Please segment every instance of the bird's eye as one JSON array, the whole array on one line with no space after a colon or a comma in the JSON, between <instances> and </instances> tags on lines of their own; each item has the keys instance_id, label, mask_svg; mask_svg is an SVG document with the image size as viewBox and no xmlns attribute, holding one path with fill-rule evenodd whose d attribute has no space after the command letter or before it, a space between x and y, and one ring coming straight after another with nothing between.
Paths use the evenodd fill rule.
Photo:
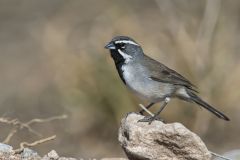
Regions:
<instances>
[{"instance_id":1,"label":"bird's eye","mask_svg":"<svg viewBox=\"0 0 240 160\"><path fill-rule=\"evenodd\" d=\"M125 43L119 43L120 48L125 48Z\"/></svg>"},{"instance_id":2,"label":"bird's eye","mask_svg":"<svg viewBox=\"0 0 240 160\"><path fill-rule=\"evenodd\" d=\"M115 44L118 49L124 49L125 47L125 43L121 43L118 42L116 43Z\"/></svg>"}]
</instances>

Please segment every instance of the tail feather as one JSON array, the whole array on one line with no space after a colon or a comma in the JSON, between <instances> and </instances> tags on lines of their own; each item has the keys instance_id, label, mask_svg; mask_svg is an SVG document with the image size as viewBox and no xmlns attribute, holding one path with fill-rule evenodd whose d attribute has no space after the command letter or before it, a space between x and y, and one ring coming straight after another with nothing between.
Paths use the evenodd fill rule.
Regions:
<instances>
[{"instance_id":1,"label":"tail feather","mask_svg":"<svg viewBox=\"0 0 240 160\"><path fill-rule=\"evenodd\" d=\"M219 118L227 121L230 121L230 119L225 115L210 105L204 101L194 93L190 92L188 92L188 93L191 98L190 98L192 101L206 109L215 115Z\"/></svg>"}]
</instances>

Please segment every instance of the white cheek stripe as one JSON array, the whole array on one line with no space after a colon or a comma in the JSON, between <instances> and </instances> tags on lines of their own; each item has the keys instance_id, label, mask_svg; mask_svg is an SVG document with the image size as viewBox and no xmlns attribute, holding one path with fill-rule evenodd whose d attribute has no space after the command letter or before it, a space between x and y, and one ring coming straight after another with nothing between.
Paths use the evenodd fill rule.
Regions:
<instances>
[{"instance_id":1,"label":"white cheek stripe","mask_svg":"<svg viewBox=\"0 0 240 160\"><path fill-rule=\"evenodd\" d=\"M125 59L125 62L129 62L132 58L133 57L123 52L119 49L118 50L119 54Z\"/></svg>"},{"instance_id":2,"label":"white cheek stripe","mask_svg":"<svg viewBox=\"0 0 240 160\"><path fill-rule=\"evenodd\" d=\"M121 43L132 44L133 45L140 46L138 44L130 40L118 40L120 41L115 41L116 44Z\"/></svg>"}]
</instances>

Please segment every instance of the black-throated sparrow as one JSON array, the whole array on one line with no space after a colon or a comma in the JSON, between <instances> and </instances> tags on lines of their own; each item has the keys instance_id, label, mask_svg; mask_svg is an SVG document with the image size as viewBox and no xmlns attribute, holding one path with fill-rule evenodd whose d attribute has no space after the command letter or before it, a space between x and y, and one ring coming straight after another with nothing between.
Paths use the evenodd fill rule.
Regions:
<instances>
[{"instance_id":1,"label":"black-throated sparrow","mask_svg":"<svg viewBox=\"0 0 240 160\"><path fill-rule=\"evenodd\" d=\"M169 68L157 61L145 55L140 45L135 41L131 38L124 36L117 36L112 39L105 47L105 48L110 50L111 55L115 63L118 72L122 81L126 84L128 88L141 97L147 99L151 103L145 108L149 108L153 105L158 102L164 102L159 110L154 116L150 117L146 117L139 121L151 123L157 117L167 104L171 98L178 98L182 100L195 103L201 106L214 114L218 117L227 121L230 119L222 113L211 106L196 95L196 91L192 83L181 75L175 71ZM142 109L139 113L143 113Z\"/></svg>"}]
</instances>

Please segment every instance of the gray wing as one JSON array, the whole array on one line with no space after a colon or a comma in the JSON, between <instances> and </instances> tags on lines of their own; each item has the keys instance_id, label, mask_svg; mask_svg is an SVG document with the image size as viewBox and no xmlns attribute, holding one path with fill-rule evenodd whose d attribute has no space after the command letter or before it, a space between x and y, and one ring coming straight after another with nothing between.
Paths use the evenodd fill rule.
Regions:
<instances>
[{"instance_id":1,"label":"gray wing","mask_svg":"<svg viewBox=\"0 0 240 160\"><path fill-rule=\"evenodd\" d=\"M185 86L187 88L196 92L198 92L193 88L197 88L192 83L180 74L164 65L161 63L147 56L146 56L144 60L145 62L144 64L146 65L147 64L146 68L149 68L150 75L149 79L150 77L152 80L164 83L169 83L175 85Z\"/></svg>"}]
</instances>

